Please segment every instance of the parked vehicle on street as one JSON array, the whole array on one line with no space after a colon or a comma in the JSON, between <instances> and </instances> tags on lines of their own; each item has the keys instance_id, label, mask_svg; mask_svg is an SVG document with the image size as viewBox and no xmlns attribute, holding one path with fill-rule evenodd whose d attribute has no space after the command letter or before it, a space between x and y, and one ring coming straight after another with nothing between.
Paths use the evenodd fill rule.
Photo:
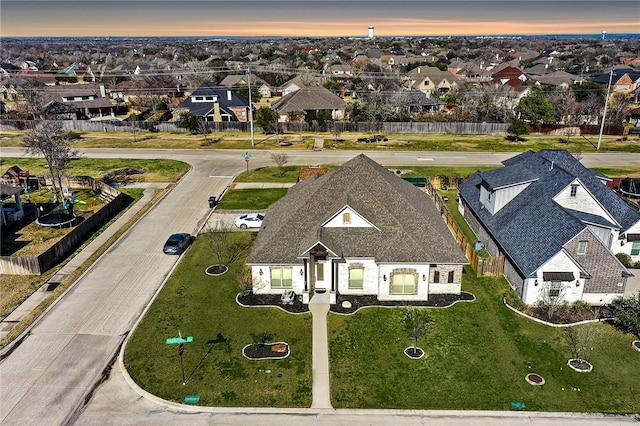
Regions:
<instances>
[{"instance_id":1,"label":"parked vehicle on street","mask_svg":"<svg viewBox=\"0 0 640 426\"><path fill-rule=\"evenodd\" d=\"M264 219L264 215L255 213L247 214L241 215L236 217L234 222L236 227L243 229L252 228L260 228Z\"/></svg>"},{"instance_id":2,"label":"parked vehicle on street","mask_svg":"<svg viewBox=\"0 0 640 426\"><path fill-rule=\"evenodd\" d=\"M166 254L173 254L178 255L184 252L188 247L191 243L193 238L191 234L185 233L177 233L171 235L167 240L163 248L163 252Z\"/></svg>"}]
</instances>

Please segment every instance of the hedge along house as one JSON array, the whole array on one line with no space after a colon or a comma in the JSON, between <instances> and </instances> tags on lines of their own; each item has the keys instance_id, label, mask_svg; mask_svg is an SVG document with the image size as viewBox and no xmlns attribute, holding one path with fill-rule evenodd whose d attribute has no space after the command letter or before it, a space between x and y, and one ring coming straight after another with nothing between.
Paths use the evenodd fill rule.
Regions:
<instances>
[{"instance_id":1,"label":"hedge along house","mask_svg":"<svg viewBox=\"0 0 640 426\"><path fill-rule=\"evenodd\" d=\"M330 303L336 303L337 294L360 295L376 295L379 300L400 301L427 300L431 294L460 294L463 265L467 262L433 202L423 191L400 178L362 154L324 175L316 175L300 182L290 188L287 195L269 207L247 263L252 267L253 291L257 294L279 294L289 289L302 296L304 303L308 303L314 293L329 292Z\"/></svg>"},{"instance_id":2,"label":"hedge along house","mask_svg":"<svg viewBox=\"0 0 640 426\"><path fill-rule=\"evenodd\" d=\"M527 305L559 297L568 303L581 300L594 305L606 304L624 294L629 271L616 259L615 252L631 252L636 260L640 246L636 242L640 234L640 213L606 186L607 177L586 168L568 152L563 150L543 150L538 152L527 151L503 162L505 167L472 175L459 188L459 210L491 255L505 255L505 277Z\"/></svg>"}]
</instances>

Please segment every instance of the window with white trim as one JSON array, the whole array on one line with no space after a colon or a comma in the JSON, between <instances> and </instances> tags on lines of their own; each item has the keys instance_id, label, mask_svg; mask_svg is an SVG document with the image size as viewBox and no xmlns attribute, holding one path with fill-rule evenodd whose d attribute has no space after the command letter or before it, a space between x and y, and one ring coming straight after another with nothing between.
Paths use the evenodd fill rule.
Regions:
<instances>
[{"instance_id":1,"label":"window with white trim","mask_svg":"<svg viewBox=\"0 0 640 426\"><path fill-rule=\"evenodd\" d=\"M364 271L363 268L354 268L349 270L349 276L348 289L363 289L363 275Z\"/></svg>"},{"instance_id":2,"label":"window with white trim","mask_svg":"<svg viewBox=\"0 0 640 426\"><path fill-rule=\"evenodd\" d=\"M634 241L632 244L631 252L631 256L636 256L640 254L640 241Z\"/></svg>"},{"instance_id":3,"label":"window with white trim","mask_svg":"<svg viewBox=\"0 0 640 426\"><path fill-rule=\"evenodd\" d=\"M288 267L284 267L280 268L271 268L271 288L292 288L292 268Z\"/></svg>"},{"instance_id":4,"label":"window with white trim","mask_svg":"<svg viewBox=\"0 0 640 426\"><path fill-rule=\"evenodd\" d=\"M587 251L587 247L588 243L587 241L579 241L577 250L577 254L580 255L586 255Z\"/></svg>"},{"instance_id":5,"label":"window with white trim","mask_svg":"<svg viewBox=\"0 0 640 426\"><path fill-rule=\"evenodd\" d=\"M454 278L455 274L454 271L449 271L448 273L448 277L447 281L448 283L452 283L454 282Z\"/></svg>"},{"instance_id":6,"label":"window with white trim","mask_svg":"<svg viewBox=\"0 0 640 426\"><path fill-rule=\"evenodd\" d=\"M416 294L416 289L415 274L411 273L401 274L403 273L393 274L391 290L392 294Z\"/></svg>"},{"instance_id":7,"label":"window with white trim","mask_svg":"<svg viewBox=\"0 0 640 426\"><path fill-rule=\"evenodd\" d=\"M549 297L554 298L555 298L559 297L561 288L562 288L561 282L557 281L553 281L555 282L551 282L549 289Z\"/></svg>"},{"instance_id":8,"label":"window with white trim","mask_svg":"<svg viewBox=\"0 0 640 426\"><path fill-rule=\"evenodd\" d=\"M351 217L350 213L346 212L342 214L343 220L343 224L351 224Z\"/></svg>"}]
</instances>

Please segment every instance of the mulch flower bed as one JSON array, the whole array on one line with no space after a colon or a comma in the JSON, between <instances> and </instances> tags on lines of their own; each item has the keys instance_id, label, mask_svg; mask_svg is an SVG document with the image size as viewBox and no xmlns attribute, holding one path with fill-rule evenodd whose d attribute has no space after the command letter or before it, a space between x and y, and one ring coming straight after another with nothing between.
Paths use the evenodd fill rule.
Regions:
<instances>
[{"instance_id":1,"label":"mulch flower bed","mask_svg":"<svg viewBox=\"0 0 640 426\"><path fill-rule=\"evenodd\" d=\"M459 301L471 301L476 300L472 293L462 292L460 295L446 294L430 295L428 301L379 301L376 295L338 295L336 304L331 305L330 310L335 313L346 314L352 314L361 308L370 306L391 307L409 306L424 307L448 307ZM349 307L343 307L343 301L347 301L352 305Z\"/></svg>"},{"instance_id":2,"label":"mulch flower bed","mask_svg":"<svg viewBox=\"0 0 640 426\"><path fill-rule=\"evenodd\" d=\"M303 303L296 297L292 304L283 304L281 301L281 295L277 294L255 294L252 292L245 292L238 294L236 299L238 303L244 306L266 306L279 307L290 313L305 313L310 311L308 305Z\"/></svg>"},{"instance_id":3,"label":"mulch flower bed","mask_svg":"<svg viewBox=\"0 0 640 426\"><path fill-rule=\"evenodd\" d=\"M534 385L542 385L546 382L545 381L543 377L535 373L530 373L526 375L525 379L529 384Z\"/></svg>"},{"instance_id":4,"label":"mulch flower bed","mask_svg":"<svg viewBox=\"0 0 640 426\"><path fill-rule=\"evenodd\" d=\"M421 358L424 354L424 351L420 348L409 347L404 350L404 352L408 357L413 359L417 359Z\"/></svg>"},{"instance_id":5,"label":"mulch flower bed","mask_svg":"<svg viewBox=\"0 0 640 426\"><path fill-rule=\"evenodd\" d=\"M243 348L243 355L248 358L256 360L263 359L280 359L285 358L289 355L290 351L289 345L287 343L279 342L275 343L263 344L259 346L248 345Z\"/></svg>"}]
</instances>

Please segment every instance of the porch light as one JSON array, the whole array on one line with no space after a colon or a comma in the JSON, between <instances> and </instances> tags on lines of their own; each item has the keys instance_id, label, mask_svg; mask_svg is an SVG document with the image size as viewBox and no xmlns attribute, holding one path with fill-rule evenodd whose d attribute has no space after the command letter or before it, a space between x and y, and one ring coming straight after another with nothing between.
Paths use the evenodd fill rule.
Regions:
<instances>
[{"instance_id":1,"label":"porch light","mask_svg":"<svg viewBox=\"0 0 640 426\"><path fill-rule=\"evenodd\" d=\"M426 276L424 273L422 276L422 281L425 282L426 280Z\"/></svg>"},{"instance_id":2,"label":"porch light","mask_svg":"<svg viewBox=\"0 0 640 426\"><path fill-rule=\"evenodd\" d=\"M262 276L263 275L263 271L261 268L259 271L259 275Z\"/></svg>"},{"instance_id":3,"label":"porch light","mask_svg":"<svg viewBox=\"0 0 640 426\"><path fill-rule=\"evenodd\" d=\"M534 286L538 286L538 281L537 278L534 282Z\"/></svg>"},{"instance_id":4,"label":"porch light","mask_svg":"<svg viewBox=\"0 0 640 426\"><path fill-rule=\"evenodd\" d=\"M302 277L304 274L304 269L300 269L299 273Z\"/></svg>"},{"instance_id":5,"label":"porch light","mask_svg":"<svg viewBox=\"0 0 640 426\"><path fill-rule=\"evenodd\" d=\"M385 281L386 283L387 279L386 275L383 275L383 281Z\"/></svg>"},{"instance_id":6,"label":"porch light","mask_svg":"<svg viewBox=\"0 0 640 426\"><path fill-rule=\"evenodd\" d=\"M577 279L576 281L576 287L579 287L580 285L580 283Z\"/></svg>"}]
</instances>

